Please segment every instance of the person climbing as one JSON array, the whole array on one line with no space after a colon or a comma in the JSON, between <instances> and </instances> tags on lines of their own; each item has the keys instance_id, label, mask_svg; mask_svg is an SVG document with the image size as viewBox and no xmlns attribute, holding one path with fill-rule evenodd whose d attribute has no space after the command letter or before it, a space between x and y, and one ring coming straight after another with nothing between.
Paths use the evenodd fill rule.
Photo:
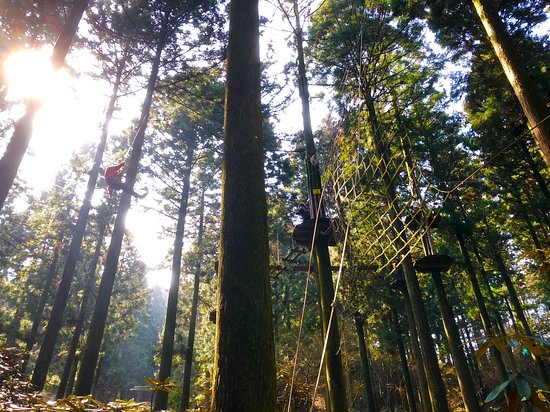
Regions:
<instances>
[{"instance_id":1,"label":"person climbing","mask_svg":"<svg viewBox=\"0 0 550 412\"><path fill-rule=\"evenodd\" d=\"M125 161L121 162L121 163L107 167L104 174L104 178L108 186L108 190L109 196L112 196L113 190L121 190L137 198L141 199L145 197L147 193L141 195L136 192L127 184L122 182L121 177L122 179L121 169L125 166Z\"/></svg>"},{"instance_id":2,"label":"person climbing","mask_svg":"<svg viewBox=\"0 0 550 412\"><path fill-rule=\"evenodd\" d=\"M295 214L300 217L301 217L302 221L311 220L311 213L309 209L309 204L310 202L309 197L306 201L300 202L298 206L295 210Z\"/></svg>"}]
</instances>

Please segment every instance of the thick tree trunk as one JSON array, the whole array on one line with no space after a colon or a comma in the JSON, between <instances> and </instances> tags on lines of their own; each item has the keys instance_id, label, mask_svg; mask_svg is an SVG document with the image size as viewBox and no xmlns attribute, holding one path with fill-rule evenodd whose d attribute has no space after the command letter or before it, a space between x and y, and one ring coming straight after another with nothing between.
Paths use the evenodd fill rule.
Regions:
<instances>
[{"instance_id":1,"label":"thick tree trunk","mask_svg":"<svg viewBox=\"0 0 550 412\"><path fill-rule=\"evenodd\" d=\"M95 189L107 140L109 123L113 115L118 95L118 91L125 63L125 58L118 64L117 71L112 93L107 110L99 143L97 147L92 168L88 181L85 196L72 232L72 236L62 275L55 298L54 303L34 370L31 382L39 391L43 389L53 354L58 335L62 325L63 318L76 268L80 255L80 251L91 207L91 202Z\"/></svg>"},{"instance_id":2,"label":"thick tree trunk","mask_svg":"<svg viewBox=\"0 0 550 412\"><path fill-rule=\"evenodd\" d=\"M199 291L201 271L203 231L204 229L204 210L205 188L204 182L201 191L200 203L199 208L200 212L197 239L198 260L194 278L194 283L192 303L187 344L185 355L185 363L182 390L182 396L179 410L181 412L185 412L189 404L191 381L191 372L194 349L196 322L198 310Z\"/></svg>"},{"instance_id":3,"label":"thick tree trunk","mask_svg":"<svg viewBox=\"0 0 550 412\"><path fill-rule=\"evenodd\" d=\"M329 398L330 412L344 412L348 410L348 405L340 347L340 336L337 318L335 314L331 317L333 311L334 289L328 245L325 238L317 237L314 245L318 292L318 297L321 315L321 322L323 330L323 337L327 340L325 359L325 375ZM306 73L303 45L303 35L300 20L298 2L294 0L295 27L294 32L298 58L298 85L302 108L303 126L304 137L306 149L306 155L310 209L311 219L324 218L325 212L321 197L322 185L313 136L310 112L308 83Z\"/></svg>"},{"instance_id":4,"label":"thick tree trunk","mask_svg":"<svg viewBox=\"0 0 550 412\"><path fill-rule=\"evenodd\" d=\"M70 393L68 389L72 374L76 369L77 360L76 353L88 311L88 302L95 286L95 278L107 225L107 219L103 218L100 223L98 236L95 249L93 254L84 288L84 291L77 320L71 341L64 368L61 378L56 397L63 398Z\"/></svg>"},{"instance_id":5,"label":"thick tree trunk","mask_svg":"<svg viewBox=\"0 0 550 412\"><path fill-rule=\"evenodd\" d=\"M182 261L183 243L185 228L185 222L187 214L190 188L190 180L192 169L194 150L194 142L188 142L186 153L185 168L183 176L183 186L181 194L173 249L171 282L169 292L167 305L161 352L161 359L159 368L158 379L162 381L171 376L172 362L177 314L178 299ZM160 391L155 394L154 407L155 411L168 409L168 392Z\"/></svg>"},{"instance_id":6,"label":"thick tree trunk","mask_svg":"<svg viewBox=\"0 0 550 412\"><path fill-rule=\"evenodd\" d=\"M32 123L35 115L40 107L40 103L35 100L31 100L27 105L25 113L15 126L14 133L7 147L3 156L0 160L0 194L0 208L1 210L15 179L17 172L28 146L32 133ZM55 44L51 60L53 68L57 71L63 65L70 46L76 34L78 26L84 12L88 5L88 0L74 0L73 6L62 31Z\"/></svg>"},{"instance_id":7,"label":"thick tree trunk","mask_svg":"<svg viewBox=\"0 0 550 412\"><path fill-rule=\"evenodd\" d=\"M536 141L547 166L550 170L550 111L543 97L529 73L521 57L516 50L503 22L500 18L492 0L472 0L477 13L485 29L487 35L509 81L522 107Z\"/></svg>"},{"instance_id":8,"label":"thick tree trunk","mask_svg":"<svg viewBox=\"0 0 550 412\"><path fill-rule=\"evenodd\" d=\"M405 348L404 346L401 328L399 324L399 319L398 314L396 309L392 305L390 312L394 333L396 336L397 343L400 359L401 367L405 383L405 387L407 399L408 412L417 412L416 404L410 371L408 365Z\"/></svg>"},{"instance_id":9,"label":"thick tree trunk","mask_svg":"<svg viewBox=\"0 0 550 412\"><path fill-rule=\"evenodd\" d=\"M276 411L276 394L275 361L271 298L269 272L269 256L262 128L262 117L260 97L259 19L258 0L231 0L229 38L227 53L227 76L224 135L224 158L222 168L222 201L216 333L212 408L212 412Z\"/></svg>"},{"instance_id":10,"label":"thick tree trunk","mask_svg":"<svg viewBox=\"0 0 550 412\"><path fill-rule=\"evenodd\" d=\"M359 344L359 348L363 374L365 394L368 412L375 412L377 411L373 388L372 385L372 380L370 372L370 365L369 356L366 345L363 324L364 322L360 313L355 313L354 317L358 339Z\"/></svg>"},{"instance_id":11,"label":"thick tree trunk","mask_svg":"<svg viewBox=\"0 0 550 412\"><path fill-rule=\"evenodd\" d=\"M99 287L94 310L91 320L89 331L76 384L75 393L80 396L90 394L92 388L94 374L97 363L115 277L118 266L120 252L125 230L125 219L131 203L131 195L126 192L122 192L119 206L114 226L101 280ZM166 16L161 29L161 36L157 45L150 75L145 99L143 105L139 125L133 143L126 176L126 184L133 189L137 174L151 106L160 64L161 56L167 36L167 18Z\"/></svg>"}]
</instances>

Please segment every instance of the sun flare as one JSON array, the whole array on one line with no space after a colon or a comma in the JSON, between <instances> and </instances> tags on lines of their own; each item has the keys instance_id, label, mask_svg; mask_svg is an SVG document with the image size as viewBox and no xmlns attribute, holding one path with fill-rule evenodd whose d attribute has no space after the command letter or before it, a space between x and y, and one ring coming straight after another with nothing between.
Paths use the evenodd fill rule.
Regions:
<instances>
[{"instance_id":1,"label":"sun flare","mask_svg":"<svg viewBox=\"0 0 550 412\"><path fill-rule=\"evenodd\" d=\"M7 98L12 101L30 98L38 99L44 101L53 96L60 82L61 74L53 69L51 62L52 47L50 46L39 49L25 49L14 52L4 61L4 74L8 89Z\"/></svg>"}]
</instances>

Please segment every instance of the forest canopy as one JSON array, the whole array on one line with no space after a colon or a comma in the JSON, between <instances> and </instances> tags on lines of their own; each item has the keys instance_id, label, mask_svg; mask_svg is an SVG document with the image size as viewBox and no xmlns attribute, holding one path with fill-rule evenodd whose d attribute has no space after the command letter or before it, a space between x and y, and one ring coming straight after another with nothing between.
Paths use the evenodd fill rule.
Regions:
<instances>
[{"instance_id":1,"label":"forest canopy","mask_svg":"<svg viewBox=\"0 0 550 412\"><path fill-rule=\"evenodd\" d=\"M550 11L545 1L420 0L5 0L0 5L0 410L257 411L410 411L550 411Z\"/></svg>"}]
</instances>

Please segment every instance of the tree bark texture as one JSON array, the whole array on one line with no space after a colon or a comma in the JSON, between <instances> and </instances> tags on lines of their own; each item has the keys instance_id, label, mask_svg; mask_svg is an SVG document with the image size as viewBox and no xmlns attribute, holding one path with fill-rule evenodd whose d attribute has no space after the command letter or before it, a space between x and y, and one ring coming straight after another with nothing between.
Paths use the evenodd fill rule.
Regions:
<instances>
[{"instance_id":1,"label":"tree bark texture","mask_svg":"<svg viewBox=\"0 0 550 412\"><path fill-rule=\"evenodd\" d=\"M1 210L15 179L18 170L32 135L32 124L34 117L41 105L37 100L30 100L27 105L25 114L18 120L15 126L14 133L7 146L4 154L0 161L0 208ZM71 44L76 34L80 20L88 5L88 0L74 0L73 6L62 31L55 44L51 60L53 68L56 70L60 69L63 64Z\"/></svg>"},{"instance_id":2,"label":"tree bark texture","mask_svg":"<svg viewBox=\"0 0 550 412\"><path fill-rule=\"evenodd\" d=\"M523 110L546 165L550 170L550 111L544 98L529 73L514 45L510 36L495 7L493 0L472 0L473 4L485 30L487 36L497 56Z\"/></svg>"},{"instance_id":3,"label":"tree bark texture","mask_svg":"<svg viewBox=\"0 0 550 412\"><path fill-rule=\"evenodd\" d=\"M222 168L222 196L220 252L219 259L217 312L212 411L221 412L264 411L276 411L275 361L271 295L269 273L269 257L261 107L260 92L259 25L258 0L230 0L230 23L227 62L227 81L225 102L224 157Z\"/></svg>"}]
</instances>

